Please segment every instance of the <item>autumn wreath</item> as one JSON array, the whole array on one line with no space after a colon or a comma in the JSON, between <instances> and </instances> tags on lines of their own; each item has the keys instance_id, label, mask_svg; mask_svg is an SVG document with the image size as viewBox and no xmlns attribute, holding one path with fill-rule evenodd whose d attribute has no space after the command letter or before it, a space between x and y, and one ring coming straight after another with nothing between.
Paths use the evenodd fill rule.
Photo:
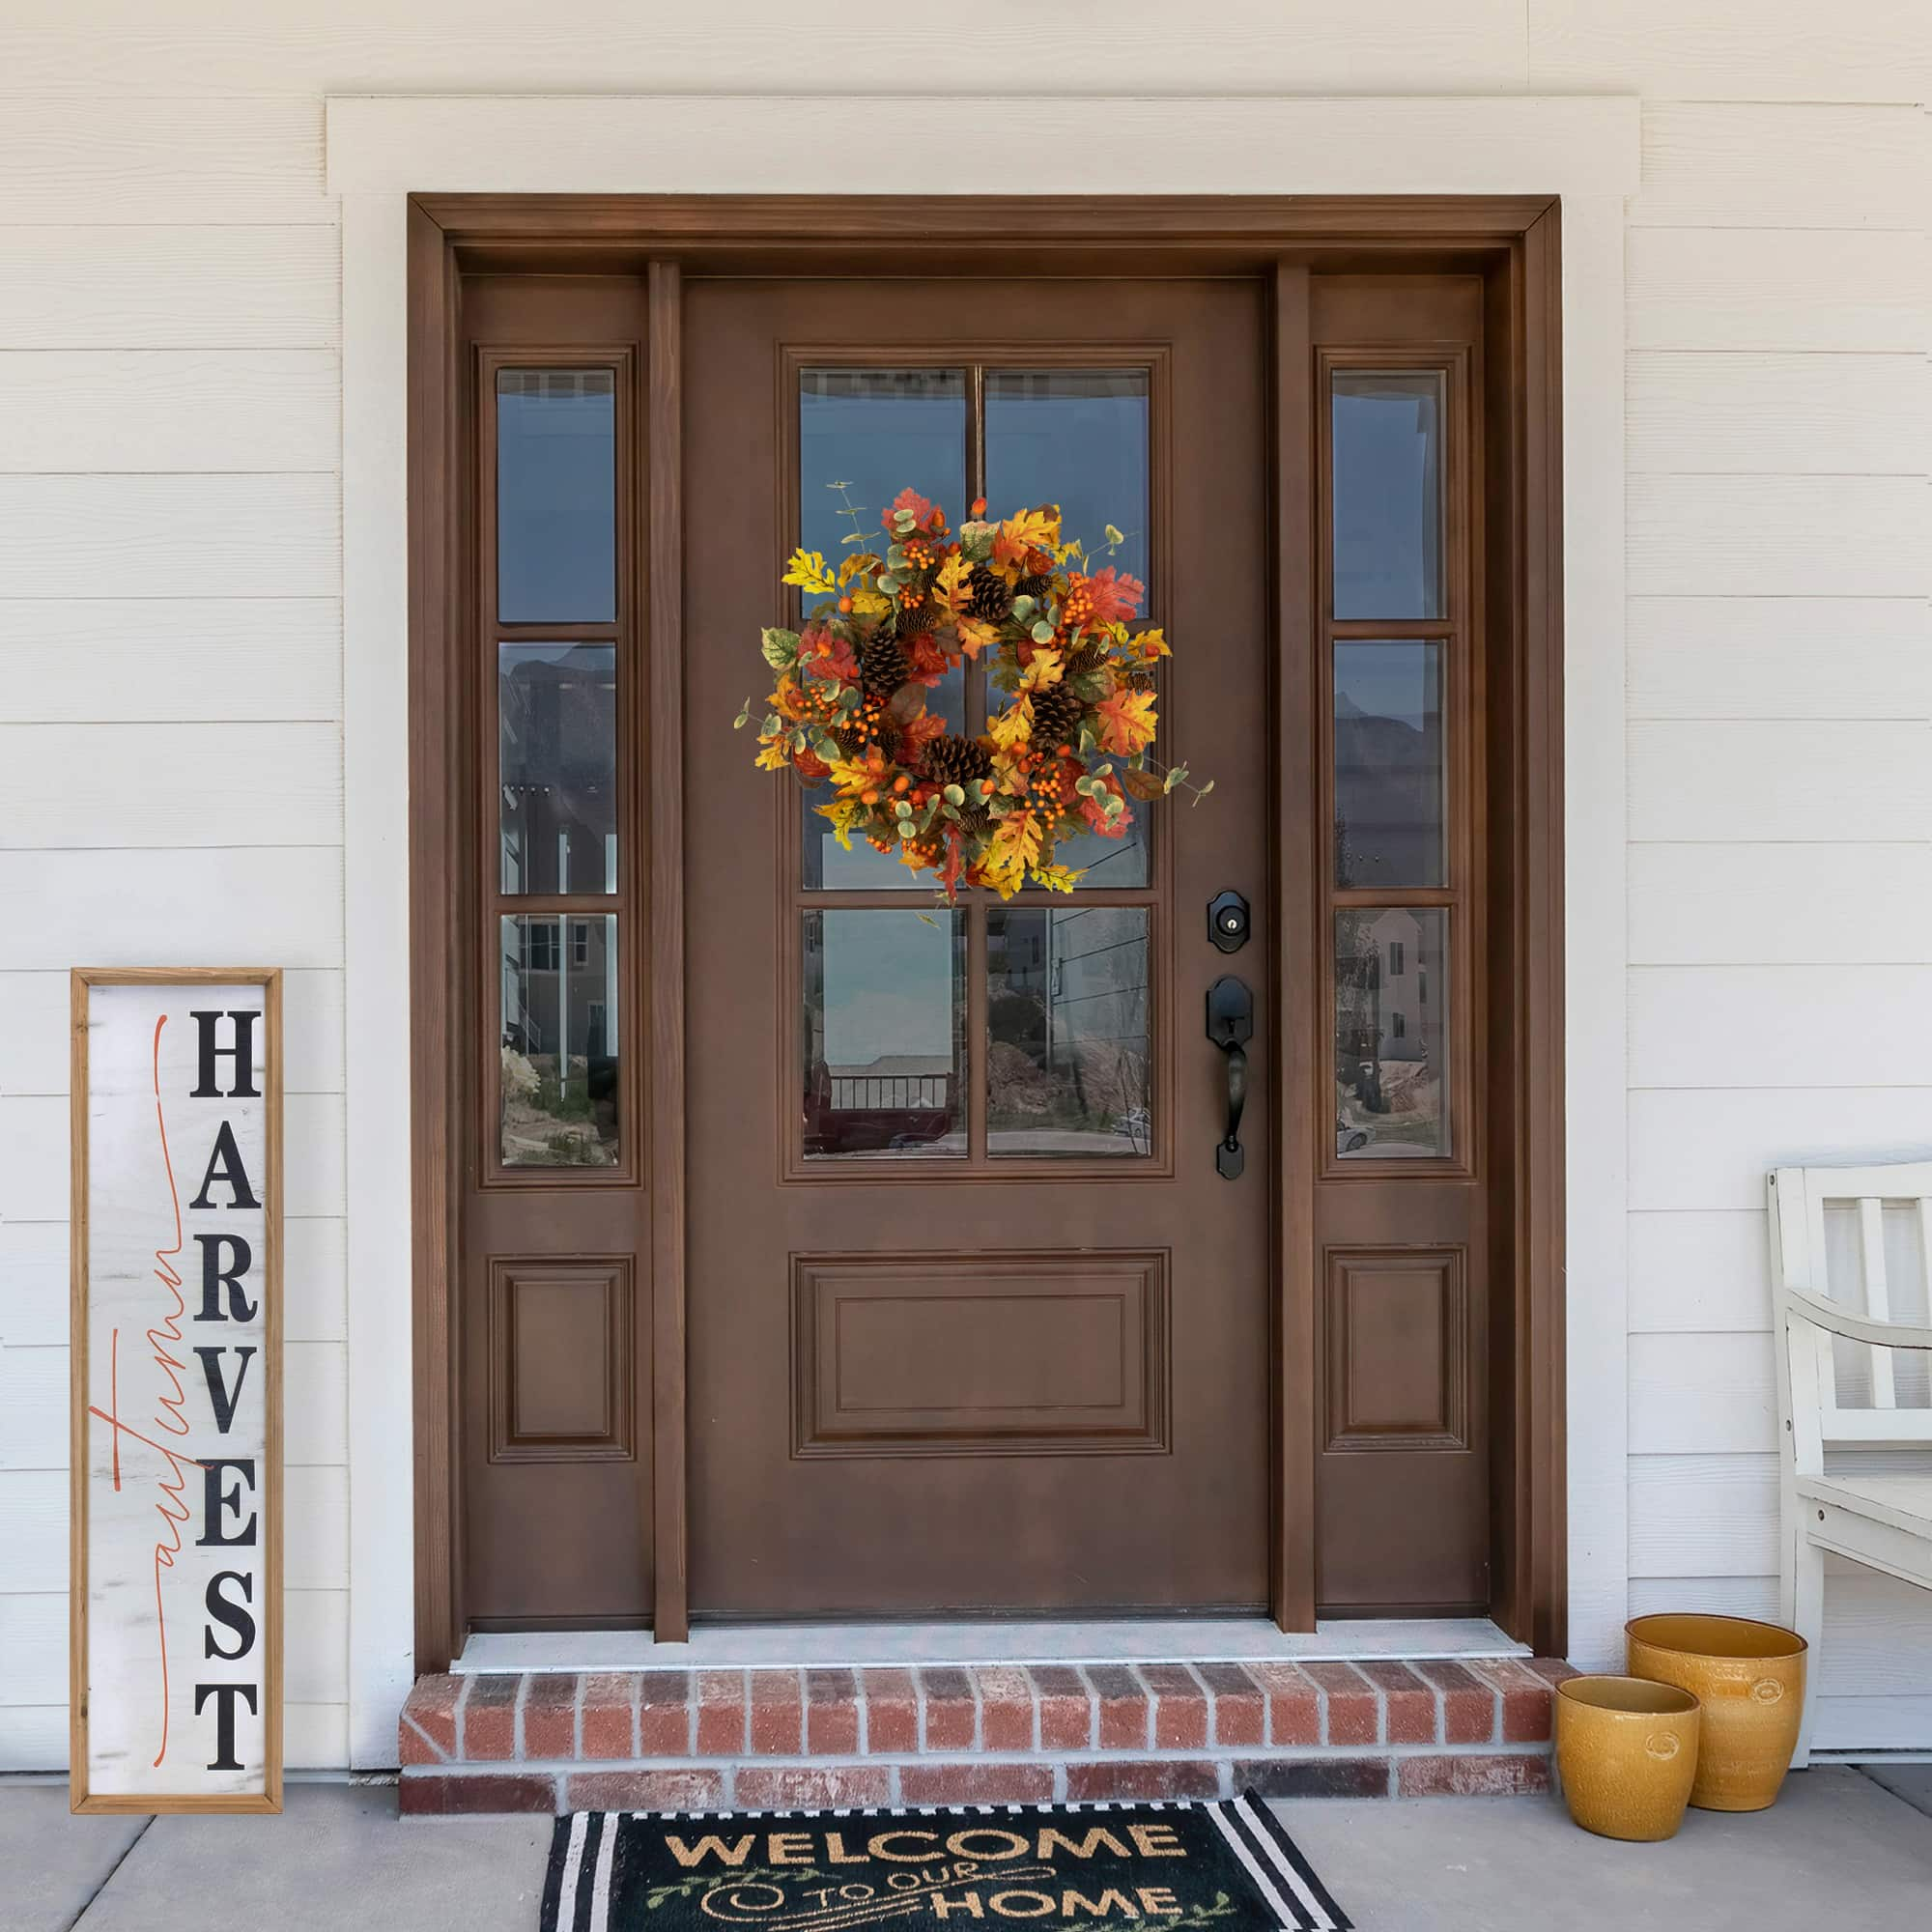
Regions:
<instances>
[{"instance_id":1,"label":"autumn wreath","mask_svg":"<svg viewBox=\"0 0 1932 1932\"><path fill-rule=\"evenodd\" d=\"M1027 884L1070 893L1081 873L1055 861L1056 844L1071 832L1121 838L1132 820L1132 805L1185 785L1200 798L1212 785L1191 786L1184 768L1160 768L1150 755L1156 725L1153 668L1171 650L1159 628L1130 630L1145 585L1063 537L1058 506L1024 509L1002 521L987 520L983 498L954 535L940 508L909 488L883 513L884 554L866 549L863 524L842 484L836 484L854 522L850 554L835 566L819 552L795 551L781 581L814 602L802 631L763 630L762 654L778 676L759 731L758 767L792 770L808 787L830 782L832 801L816 806L847 850L855 834L918 871L930 869L949 900L962 882L1010 895ZM987 730L969 738L928 708L927 696L955 665L990 650ZM1109 525L1107 554L1125 540Z\"/></svg>"}]
</instances>

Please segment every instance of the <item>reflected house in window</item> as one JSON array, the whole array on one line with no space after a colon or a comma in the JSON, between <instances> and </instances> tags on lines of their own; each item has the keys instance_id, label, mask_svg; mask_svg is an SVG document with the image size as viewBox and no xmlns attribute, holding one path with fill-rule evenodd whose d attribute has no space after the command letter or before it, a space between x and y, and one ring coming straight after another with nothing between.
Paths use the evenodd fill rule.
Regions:
<instances>
[{"instance_id":1,"label":"reflected house in window","mask_svg":"<svg viewBox=\"0 0 1932 1932\"><path fill-rule=\"evenodd\" d=\"M501 1076L500 1154L504 1166L610 1166L618 1158L618 967L614 917L509 916L500 921Z\"/></svg>"},{"instance_id":2,"label":"reflected house in window","mask_svg":"<svg viewBox=\"0 0 1932 1932\"><path fill-rule=\"evenodd\" d=\"M1148 913L1144 907L1075 906L1068 909L1000 908L989 911L987 937L987 1149L992 1154L1144 1155L1151 1149Z\"/></svg>"},{"instance_id":3,"label":"reflected house in window","mask_svg":"<svg viewBox=\"0 0 1932 1932\"><path fill-rule=\"evenodd\" d=\"M1392 907L1345 910L1336 916L1335 1071L1337 1101L1337 1152L1347 1156L1438 1155L1448 1152L1443 1089L1441 992L1445 916L1439 909Z\"/></svg>"}]
</instances>

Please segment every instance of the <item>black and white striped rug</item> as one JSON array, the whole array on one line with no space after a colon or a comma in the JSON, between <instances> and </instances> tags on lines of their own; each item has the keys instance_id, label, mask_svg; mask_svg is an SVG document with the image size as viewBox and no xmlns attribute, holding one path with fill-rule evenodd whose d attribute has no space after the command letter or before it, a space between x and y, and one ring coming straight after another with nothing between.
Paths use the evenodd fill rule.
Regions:
<instances>
[{"instance_id":1,"label":"black and white striped rug","mask_svg":"<svg viewBox=\"0 0 1932 1932\"><path fill-rule=\"evenodd\" d=\"M965 1932L1038 1920L1063 1932L1114 1932L1126 1925L1241 1932L1260 1927L1339 1932L1351 1925L1264 1802L1250 1795L1216 1803L980 1806L750 1813L579 1812L556 1820L542 1910L541 1932L722 1932L722 1928L782 1928L782 1932Z\"/></svg>"}]
</instances>

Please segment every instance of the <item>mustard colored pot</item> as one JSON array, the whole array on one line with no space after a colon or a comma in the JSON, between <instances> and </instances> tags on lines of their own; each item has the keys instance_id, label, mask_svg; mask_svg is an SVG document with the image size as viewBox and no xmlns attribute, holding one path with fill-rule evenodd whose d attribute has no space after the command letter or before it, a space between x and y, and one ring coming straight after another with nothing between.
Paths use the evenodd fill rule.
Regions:
<instances>
[{"instance_id":1,"label":"mustard colored pot","mask_svg":"<svg viewBox=\"0 0 1932 1932\"><path fill-rule=\"evenodd\" d=\"M1578 1675L1558 1685L1554 1706L1556 1757L1562 1792L1574 1821L1584 1830L1610 1838L1649 1842L1673 1837L1681 1824L1698 1763L1700 1718L1698 1699L1676 1687L1630 1677Z\"/></svg>"},{"instance_id":2,"label":"mustard colored pot","mask_svg":"<svg viewBox=\"0 0 1932 1932\"><path fill-rule=\"evenodd\" d=\"M1803 1716L1807 1645L1796 1633L1771 1624L1721 1615L1656 1614L1635 1618L1626 1625L1630 1674L1691 1691L1704 1708L1697 1776L1689 1799L1691 1805L1709 1810L1752 1811L1769 1807L1776 1800L1797 1745Z\"/></svg>"}]
</instances>

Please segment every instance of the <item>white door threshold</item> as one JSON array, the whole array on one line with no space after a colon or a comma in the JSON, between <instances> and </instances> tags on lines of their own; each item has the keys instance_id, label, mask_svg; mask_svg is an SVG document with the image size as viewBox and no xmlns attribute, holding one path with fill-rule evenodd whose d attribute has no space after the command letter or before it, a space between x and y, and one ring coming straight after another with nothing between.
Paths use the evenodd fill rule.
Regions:
<instances>
[{"instance_id":1,"label":"white door threshold","mask_svg":"<svg viewBox=\"0 0 1932 1932\"><path fill-rule=\"evenodd\" d=\"M1520 1658L1533 1654L1486 1619L1333 1621L1321 1623L1314 1634L1283 1634L1264 1618L1221 1618L716 1625L697 1628L686 1643L655 1643L647 1631L573 1631L471 1634L452 1669L457 1674L603 1671L754 1666L783 1668L1020 1663L1283 1662Z\"/></svg>"}]
</instances>

